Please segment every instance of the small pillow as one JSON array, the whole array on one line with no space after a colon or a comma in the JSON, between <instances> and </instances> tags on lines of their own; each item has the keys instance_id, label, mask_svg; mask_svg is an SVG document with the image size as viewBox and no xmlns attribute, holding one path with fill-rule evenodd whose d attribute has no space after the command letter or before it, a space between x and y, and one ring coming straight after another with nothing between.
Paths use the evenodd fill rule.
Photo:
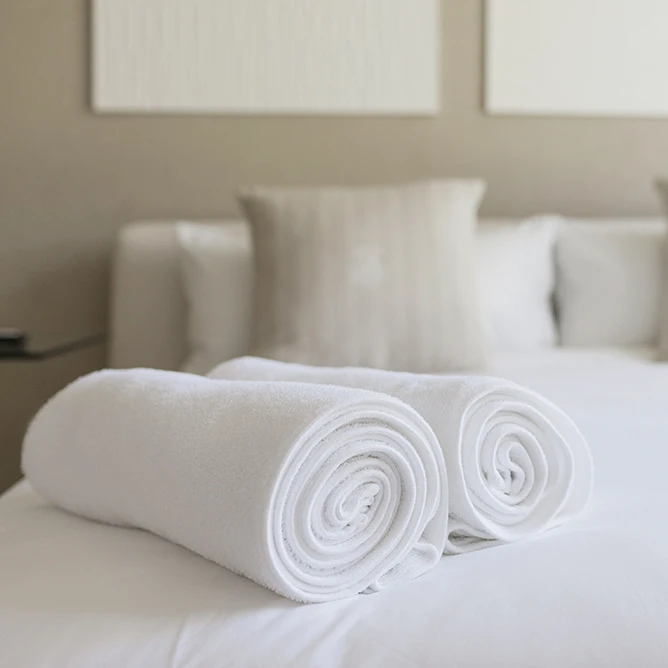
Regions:
<instances>
[{"instance_id":1,"label":"small pillow","mask_svg":"<svg viewBox=\"0 0 668 668\"><path fill-rule=\"evenodd\" d=\"M181 370L192 373L205 373L222 361L249 353L253 271L251 256L250 230L245 222L220 225L181 223L177 225L177 235L181 250L181 262L184 290L188 307L188 336L190 347L190 354Z\"/></svg>"},{"instance_id":2,"label":"small pillow","mask_svg":"<svg viewBox=\"0 0 668 668\"><path fill-rule=\"evenodd\" d=\"M557 338L553 301L555 281L554 246L560 218L553 216L531 218L519 223L503 221L489 221L479 226L478 241L479 282L481 290L483 321L490 346L497 351L509 352L530 351L555 346Z\"/></svg>"},{"instance_id":3,"label":"small pillow","mask_svg":"<svg viewBox=\"0 0 668 668\"><path fill-rule=\"evenodd\" d=\"M393 187L358 189L334 188L291 190L253 188L241 194L239 199L252 229L256 262L254 309L254 355L290 362L330 366L361 366L419 372L434 372L477 368L483 365L485 352L476 279L476 214L486 186L481 181L452 180Z\"/></svg>"},{"instance_id":4,"label":"small pillow","mask_svg":"<svg viewBox=\"0 0 668 668\"><path fill-rule=\"evenodd\" d=\"M562 346L597 346L652 345L658 341L665 225L660 221L644 221L603 222L567 221L560 228L557 241L557 301Z\"/></svg>"}]
</instances>

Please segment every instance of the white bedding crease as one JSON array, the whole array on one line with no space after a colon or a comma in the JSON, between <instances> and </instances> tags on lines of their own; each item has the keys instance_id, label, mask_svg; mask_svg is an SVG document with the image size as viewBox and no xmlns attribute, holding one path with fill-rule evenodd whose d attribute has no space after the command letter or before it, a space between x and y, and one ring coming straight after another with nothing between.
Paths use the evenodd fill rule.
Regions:
<instances>
[{"instance_id":1,"label":"white bedding crease","mask_svg":"<svg viewBox=\"0 0 668 668\"><path fill-rule=\"evenodd\" d=\"M302 602L324 602L375 590L416 578L437 565L446 539L448 491L443 459L435 434L415 410L395 398L364 390L296 383L258 382L221 382L182 373L138 369L125 371L101 371L79 379L51 399L36 416L27 433L23 453L23 469L33 487L47 499L66 510L100 522L143 529L181 545L284 596Z\"/></svg>"},{"instance_id":2,"label":"white bedding crease","mask_svg":"<svg viewBox=\"0 0 668 668\"><path fill-rule=\"evenodd\" d=\"M312 367L247 357L223 363L209 373L209 378L242 381L249 380L307 382L373 390L399 398L423 416L435 432L445 459L450 495L450 515L445 553L457 554L497 544L520 541L566 522L584 510L591 496L593 481L593 465L588 445L578 428L563 411L534 392L507 380L480 376L450 376L420 375L368 369Z\"/></svg>"}]
</instances>

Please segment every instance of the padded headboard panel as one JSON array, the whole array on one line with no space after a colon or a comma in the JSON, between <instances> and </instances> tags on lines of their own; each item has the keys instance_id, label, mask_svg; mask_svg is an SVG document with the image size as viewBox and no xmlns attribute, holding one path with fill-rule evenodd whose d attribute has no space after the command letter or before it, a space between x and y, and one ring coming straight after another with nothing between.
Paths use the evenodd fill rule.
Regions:
<instances>
[{"instance_id":1,"label":"padded headboard panel","mask_svg":"<svg viewBox=\"0 0 668 668\"><path fill-rule=\"evenodd\" d=\"M187 310L183 293L175 221L139 222L128 225L120 233L116 248L112 283L110 365L119 368L140 366L167 369L177 369L182 365L188 353L186 342ZM239 220L200 221L207 224L240 224ZM483 224L495 224L514 221L507 219L482 220ZM613 219L606 219L599 222L621 222Z\"/></svg>"},{"instance_id":2,"label":"padded headboard panel","mask_svg":"<svg viewBox=\"0 0 668 668\"><path fill-rule=\"evenodd\" d=\"M183 362L187 353L186 344L186 305L182 289L175 221L133 223L125 227L119 235L114 255L110 320L111 324L110 365L117 368L135 367L139 366L166 369L177 369ZM233 221L201 221L209 223Z\"/></svg>"}]
</instances>

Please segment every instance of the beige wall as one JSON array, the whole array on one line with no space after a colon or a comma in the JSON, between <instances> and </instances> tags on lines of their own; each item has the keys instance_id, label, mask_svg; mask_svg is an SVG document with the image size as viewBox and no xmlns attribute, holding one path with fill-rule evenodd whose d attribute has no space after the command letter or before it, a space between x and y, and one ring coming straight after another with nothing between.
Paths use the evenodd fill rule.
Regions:
<instances>
[{"instance_id":1,"label":"beige wall","mask_svg":"<svg viewBox=\"0 0 668 668\"><path fill-rule=\"evenodd\" d=\"M137 218L223 215L235 211L232 193L239 184L264 183L380 182L435 175L482 176L490 182L484 212L491 214L528 214L543 210L575 214L653 214L659 212L651 181L658 174L668 174L668 121L489 118L482 113L482 0L444 0L443 77L444 111L438 119L358 119L93 116L88 110L88 2L84 0L1 0L0 15L0 324L22 325L45 336L61 338L95 332L105 326L108 257L115 232L125 222ZM50 392L73 376L102 363L103 351L99 350L36 366L0 365L0 487L16 478L20 437L27 418Z\"/></svg>"}]
</instances>

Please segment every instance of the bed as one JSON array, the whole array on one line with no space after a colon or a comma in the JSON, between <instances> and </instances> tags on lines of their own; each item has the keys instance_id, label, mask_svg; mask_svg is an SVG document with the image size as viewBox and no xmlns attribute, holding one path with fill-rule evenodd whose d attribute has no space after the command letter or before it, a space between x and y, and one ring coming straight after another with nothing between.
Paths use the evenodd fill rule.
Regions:
<instances>
[{"instance_id":1,"label":"bed","mask_svg":"<svg viewBox=\"0 0 668 668\"><path fill-rule=\"evenodd\" d=\"M668 367L653 362L651 349L552 350L529 356L500 356L494 360L495 372L532 387L555 401L574 418L591 442L597 473L593 502L583 516L566 526L528 542L444 559L436 569L416 582L377 594L321 605L300 605L290 602L179 547L144 532L99 525L52 508L23 481L0 498L0 665L33 667L150 666L394 667L423 666L545 668L571 666L668 666L668 537L663 529L668 519L668 491L664 482L668 463ZM167 227L133 228L132 254L121 253L123 266L116 273L114 364L121 366L137 364L169 367L177 364L182 351L182 305L178 300ZM137 319L140 298L153 309ZM123 285L135 286L130 298Z\"/></svg>"}]
</instances>

